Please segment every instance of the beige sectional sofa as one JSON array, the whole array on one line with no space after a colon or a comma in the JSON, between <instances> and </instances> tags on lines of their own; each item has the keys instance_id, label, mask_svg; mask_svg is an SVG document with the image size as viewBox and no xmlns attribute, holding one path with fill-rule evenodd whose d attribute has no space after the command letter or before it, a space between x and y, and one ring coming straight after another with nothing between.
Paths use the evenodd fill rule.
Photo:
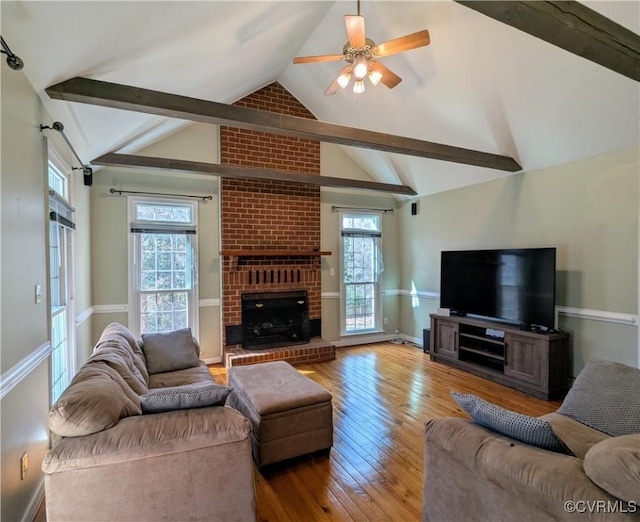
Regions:
<instances>
[{"instance_id":1,"label":"beige sectional sofa","mask_svg":"<svg viewBox=\"0 0 640 522\"><path fill-rule=\"evenodd\" d=\"M524 443L462 418L449 418L430 420L425 425L425 442L423 520L432 522L497 521L538 522L544 520L609 521L640 521L640 370L609 361L593 360L577 379L558 412L539 417L549 424L553 432L573 455L559 453Z\"/></svg>"},{"instance_id":2,"label":"beige sectional sofa","mask_svg":"<svg viewBox=\"0 0 640 522\"><path fill-rule=\"evenodd\" d=\"M80 370L51 411L50 418L53 446L44 461L47 519L51 521L96 520L173 520L212 521L255 520L256 510L249 421L236 411L221 404L230 390L217 385L204 363L198 360L198 344L191 342L191 349L196 355L183 351L177 361L169 362L170 371L162 371L171 347L165 339L158 345L167 353L151 353L122 325L113 323L105 329L90 359ZM156 371L148 372L152 365ZM219 405L204 406L213 402Z\"/></svg>"}]
</instances>

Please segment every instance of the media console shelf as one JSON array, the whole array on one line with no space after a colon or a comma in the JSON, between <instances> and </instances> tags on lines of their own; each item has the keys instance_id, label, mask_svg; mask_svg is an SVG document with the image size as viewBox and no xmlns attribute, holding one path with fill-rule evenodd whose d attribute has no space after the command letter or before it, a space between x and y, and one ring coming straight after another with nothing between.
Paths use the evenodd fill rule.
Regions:
<instances>
[{"instance_id":1,"label":"media console shelf","mask_svg":"<svg viewBox=\"0 0 640 522\"><path fill-rule=\"evenodd\" d=\"M431 314L430 356L432 360L447 364L502 384L548 400L553 400L563 397L569 388L570 368L570 350L568 333L544 333L525 331L498 323L464 317Z\"/></svg>"}]
</instances>

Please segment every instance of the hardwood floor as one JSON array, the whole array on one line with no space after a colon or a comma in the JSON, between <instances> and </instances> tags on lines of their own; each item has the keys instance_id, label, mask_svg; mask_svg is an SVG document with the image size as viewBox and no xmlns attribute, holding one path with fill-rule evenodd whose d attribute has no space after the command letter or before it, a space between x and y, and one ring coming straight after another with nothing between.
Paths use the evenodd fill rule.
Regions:
<instances>
[{"instance_id":1,"label":"hardwood floor","mask_svg":"<svg viewBox=\"0 0 640 522\"><path fill-rule=\"evenodd\" d=\"M334 423L334 445L329 455L301 458L261 472L255 468L259 521L341 521L345 520L406 521L421 520L423 447L422 426L427 419L448 416L466 417L450 396L451 390L475 394L491 402L522 413L537 416L556 410L560 403L544 401L447 366L429 361L429 356L414 346L385 343L352 348L339 348L336 361L296 365L298 370L333 393ZM218 382L227 383L227 372L222 366L212 366L211 371Z\"/></svg>"},{"instance_id":2,"label":"hardwood floor","mask_svg":"<svg viewBox=\"0 0 640 522\"><path fill-rule=\"evenodd\" d=\"M423 447L422 426L427 419L448 416L466 417L450 396L451 390L475 394L491 402L528 415L539 416L557 409L561 403L543 401L523 393L429 360L429 356L414 346L383 343L359 347L338 349L336 361L296 365L299 371L328 389L333 395L334 445L329 455L304 457L261 472L254 467L259 520L264 522L311 521L402 521L421 520ZM227 370L219 364L209 368L218 382L227 384ZM35 522L45 522L44 503L35 518Z\"/></svg>"}]
</instances>

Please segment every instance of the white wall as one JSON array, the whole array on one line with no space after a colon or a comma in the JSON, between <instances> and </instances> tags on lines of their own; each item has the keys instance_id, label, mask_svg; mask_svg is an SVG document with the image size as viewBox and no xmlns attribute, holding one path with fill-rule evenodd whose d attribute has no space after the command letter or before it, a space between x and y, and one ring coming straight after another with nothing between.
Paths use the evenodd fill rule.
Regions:
<instances>
[{"instance_id":1,"label":"white wall","mask_svg":"<svg viewBox=\"0 0 640 522\"><path fill-rule=\"evenodd\" d=\"M397 214L398 202L393 196L378 192L355 190L340 190L329 188L321 188L321 249L333 254L322 258L322 336L327 341L340 341L340 233L339 212L332 212L332 206L339 206L360 208L393 209L393 213L384 214L382 218L383 228L382 246L384 265L384 271L381 277L383 292L398 288L400 271L398 240L398 218ZM321 176L373 181L371 177L345 154L339 146L321 142ZM390 292L382 297L382 314L387 323L383 327L386 334L393 334L400 326L398 293ZM335 275L330 275L333 268Z\"/></svg>"},{"instance_id":2,"label":"white wall","mask_svg":"<svg viewBox=\"0 0 640 522\"><path fill-rule=\"evenodd\" d=\"M92 299L91 245L90 192L90 188L84 185L84 177L81 171L74 171L72 184L73 198L73 205L75 209L75 219L76 227L74 239L74 262L75 290L74 305L76 317L76 356L78 369L87 360L91 353L93 346L91 334L91 323L88 319L92 312L93 297ZM69 149L63 144L59 144L57 149L70 155Z\"/></svg>"},{"instance_id":3,"label":"white wall","mask_svg":"<svg viewBox=\"0 0 640 522\"><path fill-rule=\"evenodd\" d=\"M200 252L200 342L204 360L217 361L221 356L221 332L219 231L218 178L201 175L186 175L137 170L108 168L95 174L91 193L92 230L93 302L96 312L91 319L94 342L104 327L112 321L128 324L126 309L128 302L127 277L127 230L126 199L109 194L110 187L124 190L215 195L213 202L200 205L198 240ZM393 197L372 192L356 191L341 191L323 188L321 194L322 249L331 251L333 255L322 258L323 338L332 341L340 340L339 275L339 239L338 214L331 212L331 205L384 208L397 208L397 202ZM195 123L147 148L137 154L215 163L219 162L218 147L218 126ZM383 243L385 266L383 289L397 288L399 279L397 215L385 215L383 219ZM321 175L370 180L369 176L335 145L321 144ZM387 331L392 333L399 327L398 296L393 294L383 298L384 315L387 319ZM330 275L331 268L335 269L335 276Z\"/></svg>"},{"instance_id":4,"label":"white wall","mask_svg":"<svg viewBox=\"0 0 640 522\"><path fill-rule=\"evenodd\" d=\"M557 306L601 312L601 321L560 314L559 327L572 334L574 375L590 357L598 356L632 365L638 365L637 327L608 321L606 315L613 312L614 318L638 316L638 215L639 149L631 149L555 167L512 176L504 179L425 197L419 201L419 216L411 216L408 204L403 205L400 214L400 241L403 289L410 289L413 283L418 292L439 292L440 251L451 249L461 249L552 246L557 248ZM415 300L406 295L401 302L402 332L418 337L429 322L428 314L436 311L438 300L425 298Z\"/></svg>"},{"instance_id":5,"label":"white wall","mask_svg":"<svg viewBox=\"0 0 640 522\"><path fill-rule=\"evenodd\" d=\"M40 132L40 124L51 125L52 119L43 107L36 93L22 72L13 71L2 61L0 65L1 97L1 169L0 173L1 211L1 342L0 346L1 392L1 467L2 497L0 516L1 520L18 520L33 517L43 494L43 477L40 466L48 447L48 414L50 399L50 357L49 307L47 149L52 146L70 166L79 166L60 134L54 131ZM72 204L75 208L76 231L74 241L75 308L78 315L91 308L90 257L89 188L83 186L82 175L75 171L70 181L70 191L73 195ZM78 364L85 360L91 348L90 324L86 322L78 325L75 331ZM23 481L20 476L20 458L26 452L28 456L28 473ZM42 284L43 302L35 303L35 287Z\"/></svg>"},{"instance_id":6,"label":"white wall","mask_svg":"<svg viewBox=\"0 0 640 522\"><path fill-rule=\"evenodd\" d=\"M33 361L39 348L45 346L49 338L48 321L46 234L48 219L46 208L46 152L45 141L39 129L40 123L50 121L33 90L23 74L9 69L2 62L0 66L1 82L2 133L1 144L2 152L0 186L2 204L1 237L1 362L3 396L1 404L1 464L2 500L0 516L3 520L21 520L41 491L42 477L39 466L48 446L47 429L49 393L49 370L46 356L37 358L40 362L29 372L20 372L21 362ZM30 470L25 480L20 479L20 457L25 452L29 452ZM41 283L45 296L40 304L35 303L33 287ZM15 386L4 395L12 378L17 375L21 376Z\"/></svg>"},{"instance_id":7,"label":"white wall","mask_svg":"<svg viewBox=\"0 0 640 522\"><path fill-rule=\"evenodd\" d=\"M92 318L92 335L95 342L106 325L114 320L128 326L128 315L124 311L128 305L128 249L127 197L109 194L110 188L132 191L143 191L172 194L211 195L214 200L198 204L199 222L197 231L199 254L199 340L203 359L209 362L221 360L220 311L220 282L218 178L212 176L180 174L153 171L106 168L95 174L91 195L93 290L93 301L95 312ZM217 126L193 124L137 153L141 155L176 158L213 163L218 163L218 139Z\"/></svg>"},{"instance_id":8,"label":"white wall","mask_svg":"<svg viewBox=\"0 0 640 522\"><path fill-rule=\"evenodd\" d=\"M41 122L51 122L23 73L9 70L3 62L0 66L2 94L1 179L1 345L2 397L1 410L1 465L2 495L1 518L5 520L20 520L37 500L41 492L42 476L39 470L41 460L48 447L47 424L49 393L48 339L47 254L46 234L48 222L46 202L46 142L39 128ZM20 478L20 458L25 451L29 454L30 469L25 480ZM36 284L42 285L43 298L41 303L35 304L34 289Z\"/></svg>"}]
</instances>

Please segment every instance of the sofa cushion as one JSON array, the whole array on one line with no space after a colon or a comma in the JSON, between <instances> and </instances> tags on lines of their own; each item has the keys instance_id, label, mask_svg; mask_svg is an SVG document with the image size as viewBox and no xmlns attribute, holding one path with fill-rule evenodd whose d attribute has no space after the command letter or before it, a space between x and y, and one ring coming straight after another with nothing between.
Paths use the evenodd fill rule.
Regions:
<instances>
[{"instance_id":1,"label":"sofa cushion","mask_svg":"<svg viewBox=\"0 0 640 522\"><path fill-rule=\"evenodd\" d=\"M88 362L103 362L117 371L134 392L140 395L148 392L148 382L134 363L134 355L129 347L121 340L113 338L109 338L99 341L93 352Z\"/></svg>"},{"instance_id":2,"label":"sofa cushion","mask_svg":"<svg viewBox=\"0 0 640 522\"><path fill-rule=\"evenodd\" d=\"M593 357L579 374L557 412L593 428L613 436L627 435L640 432L640 370L620 363L594 358Z\"/></svg>"},{"instance_id":3,"label":"sofa cushion","mask_svg":"<svg viewBox=\"0 0 640 522\"><path fill-rule=\"evenodd\" d=\"M625 436L613 437L594 445L587 453L584 459L583 465L586 475L600 487L612 495L622 500L640 505L640 433Z\"/></svg>"},{"instance_id":4,"label":"sofa cushion","mask_svg":"<svg viewBox=\"0 0 640 522\"><path fill-rule=\"evenodd\" d=\"M539 418L549 423L557 437L561 439L566 446L571 450L576 457L583 459L590 448L594 445L602 441L610 438L610 436L563 415L553 412L539 417Z\"/></svg>"},{"instance_id":5,"label":"sofa cushion","mask_svg":"<svg viewBox=\"0 0 640 522\"><path fill-rule=\"evenodd\" d=\"M117 424L120 418L141 414L139 398L124 381L118 372L103 362L86 363L52 408L49 417L49 427L52 432L63 437L73 437L89 435L109 428Z\"/></svg>"},{"instance_id":6,"label":"sofa cushion","mask_svg":"<svg viewBox=\"0 0 640 522\"><path fill-rule=\"evenodd\" d=\"M199 363L199 359L194 347L193 337L189 328L168 332L143 334L142 339L143 349L145 356L148 370L150 375L166 372L175 371L197 366Z\"/></svg>"},{"instance_id":7,"label":"sofa cushion","mask_svg":"<svg viewBox=\"0 0 640 522\"><path fill-rule=\"evenodd\" d=\"M423 520L448 522L467 521L471 522L496 521L507 522L572 521L576 522L617 521L637 522L637 515L615 513L566 513L566 501L612 501L611 496L594 484L584 473L581 459L540 449L503 436L465 419L448 417L429 421L425 426L425 491L432 490L424 505ZM436 507L438 515L429 517L434 490L438 496ZM447 508L437 506L449 500Z\"/></svg>"},{"instance_id":8,"label":"sofa cushion","mask_svg":"<svg viewBox=\"0 0 640 522\"><path fill-rule=\"evenodd\" d=\"M201 383L215 383L215 380L210 372L208 366L201 360L197 366L181 370L150 375L149 384L149 389L178 386Z\"/></svg>"},{"instance_id":9,"label":"sofa cushion","mask_svg":"<svg viewBox=\"0 0 640 522\"><path fill-rule=\"evenodd\" d=\"M173 387L155 388L140 397L142 413L157 413L181 409L199 408L208 406L223 405L232 388L214 383L199 383L195 384Z\"/></svg>"},{"instance_id":10,"label":"sofa cushion","mask_svg":"<svg viewBox=\"0 0 640 522\"><path fill-rule=\"evenodd\" d=\"M249 421L233 409L221 406L216 407L173 411L158 415L144 415L123 419L111 429L78 439L63 439L48 453L43 462L42 469L47 474L132 462L139 459L148 459L215 446L220 446L239 441L247 440L251 431ZM232 468L228 468L217 473L232 473ZM212 494L205 483L203 487L206 494ZM186 460L184 464L188 469L193 465ZM112 480L122 479L119 475ZM147 477L149 481L156 477ZM210 473L215 468L208 468ZM165 487L170 491L170 484ZM116 467L114 473L119 472Z\"/></svg>"},{"instance_id":11,"label":"sofa cushion","mask_svg":"<svg viewBox=\"0 0 640 522\"><path fill-rule=\"evenodd\" d=\"M145 383L148 385L149 377L145 357L139 341L128 328L119 323L115 322L109 324L103 331L99 340L94 349L94 353L103 341L110 340L116 340L129 348L131 352L133 363L138 371L142 376Z\"/></svg>"},{"instance_id":12,"label":"sofa cushion","mask_svg":"<svg viewBox=\"0 0 640 522\"><path fill-rule=\"evenodd\" d=\"M477 396L452 391L451 395L461 408L471 416L474 422L499 433L528 444L548 450L569 455L574 455L571 451L555 434L550 424L544 420L517 413L487 402Z\"/></svg>"}]
</instances>

